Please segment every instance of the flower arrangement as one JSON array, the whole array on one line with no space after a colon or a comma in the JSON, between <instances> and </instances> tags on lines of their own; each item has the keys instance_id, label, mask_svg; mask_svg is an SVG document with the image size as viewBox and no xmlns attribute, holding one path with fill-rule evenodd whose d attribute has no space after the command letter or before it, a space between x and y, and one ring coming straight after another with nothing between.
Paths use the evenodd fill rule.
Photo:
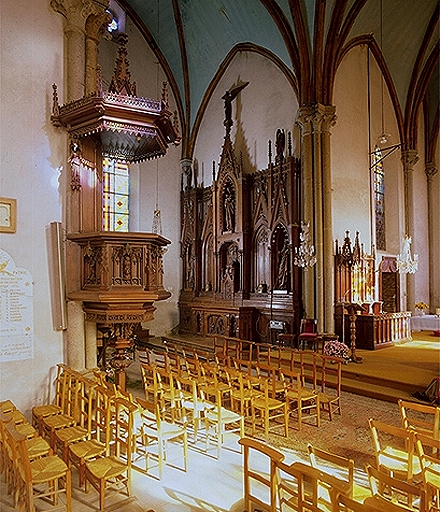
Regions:
<instances>
[{"instance_id":1,"label":"flower arrangement","mask_svg":"<svg viewBox=\"0 0 440 512\"><path fill-rule=\"evenodd\" d=\"M349 355L349 347L344 343L337 340L331 340L325 343L323 353L328 356L337 357L344 359L348 359Z\"/></svg>"},{"instance_id":2,"label":"flower arrangement","mask_svg":"<svg viewBox=\"0 0 440 512\"><path fill-rule=\"evenodd\" d=\"M424 310L429 308L429 305L422 301L419 301L414 305L415 309Z\"/></svg>"}]
</instances>

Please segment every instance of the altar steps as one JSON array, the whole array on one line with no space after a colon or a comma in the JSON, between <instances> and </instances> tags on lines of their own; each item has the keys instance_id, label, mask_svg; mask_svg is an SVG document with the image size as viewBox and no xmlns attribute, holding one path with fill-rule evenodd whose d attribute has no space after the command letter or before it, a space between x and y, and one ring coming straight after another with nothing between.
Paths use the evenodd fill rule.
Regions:
<instances>
[{"instance_id":1,"label":"altar steps","mask_svg":"<svg viewBox=\"0 0 440 512\"><path fill-rule=\"evenodd\" d=\"M398 398L416 400L410 396L416 391L423 391L433 378L439 376L440 360L440 338L432 335L432 332L424 331L420 332L414 332L412 341L398 344L378 350L357 350L355 355L363 360L360 364L352 362L342 366L342 390L359 395L371 397L390 402L397 402ZM205 338L194 336L175 336L151 337L148 345L163 349L166 343L172 343L213 353L214 347L214 338Z\"/></svg>"}]
</instances>

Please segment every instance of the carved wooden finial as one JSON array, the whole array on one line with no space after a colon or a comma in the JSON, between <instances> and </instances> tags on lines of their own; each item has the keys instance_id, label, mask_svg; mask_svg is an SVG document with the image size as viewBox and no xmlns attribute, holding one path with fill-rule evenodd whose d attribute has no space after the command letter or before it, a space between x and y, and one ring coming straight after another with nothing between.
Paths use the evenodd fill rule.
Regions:
<instances>
[{"instance_id":1,"label":"carved wooden finial","mask_svg":"<svg viewBox=\"0 0 440 512\"><path fill-rule=\"evenodd\" d=\"M109 92L119 94L136 96L136 84L131 82L131 76L129 70L128 52L126 46L127 40L128 38L126 34L120 34L118 40L119 43L118 56L116 60L114 72L109 88Z\"/></svg>"},{"instance_id":2,"label":"carved wooden finial","mask_svg":"<svg viewBox=\"0 0 440 512\"><path fill-rule=\"evenodd\" d=\"M59 104L57 90L57 86L54 82L54 84L52 84L53 92L53 100L52 115L56 117L60 116L59 115Z\"/></svg>"}]
</instances>

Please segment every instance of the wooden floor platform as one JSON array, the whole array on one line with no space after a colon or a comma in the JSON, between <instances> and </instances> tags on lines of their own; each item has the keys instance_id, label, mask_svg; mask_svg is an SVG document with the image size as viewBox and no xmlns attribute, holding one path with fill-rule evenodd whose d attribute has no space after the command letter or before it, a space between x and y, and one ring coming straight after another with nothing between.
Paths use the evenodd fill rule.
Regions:
<instances>
[{"instance_id":1,"label":"wooden floor platform","mask_svg":"<svg viewBox=\"0 0 440 512\"><path fill-rule=\"evenodd\" d=\"M363 350L356 350L356 355L361 359L361 363L349 362L343 366L342 375L342 389L349 392L392 402L397 402L398 398L416 400L410 396L414 391L423 391L432 379L440 375L440 337L433 335L432 331L422 331L420 332L413 332L411 341L404 342L375 351ZM149 342L152 347L164 349L167 343L171 343L213 353L214 349L214 339L210 337L205 338L194 336L187 336L172 335L161 337L152 337Z\"/></svg>"}]
</instances>

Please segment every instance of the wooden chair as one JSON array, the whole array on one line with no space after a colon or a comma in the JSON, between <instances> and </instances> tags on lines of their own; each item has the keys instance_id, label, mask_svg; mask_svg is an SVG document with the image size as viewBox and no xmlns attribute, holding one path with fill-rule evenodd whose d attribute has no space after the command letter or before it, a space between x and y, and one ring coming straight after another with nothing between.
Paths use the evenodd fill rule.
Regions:
<instances>
[{"instance_id":1,"label":"wooden chair","mask_svg":"<svg viewBox=\"0 0 440 512\"><path fill-rule=\"evenodd\" d=\"M137 403L139 404L142 422L136 432L136 454L140 455L145 458L145 469L135 465L136 469L147 472L149 471L149 458L153 456L152 448L153 444L157 446L157 454L159 477L161 480L163 472L163 463L167 461L167 446L168 442L179 440L182 442L183 452L183 468L185 472L187 471L188 455L188 444L187 429L185 424L179 425L175 423L167 422L164 418L159 407L159 403L154 404L141 399L137 398Z\"/></svg>"},{"instance_id":2,"label":"wooden chair","mask_svg":"<svg viewBox=\"0 0 440 512\"><path fill-rule=\"evenodd\" d=\"M55 395L53 403L39 406L34 406L32 409L32 424L34 427L39 429L40 435L42 434L42 422L43 418L56 414L60 414L64 412L67 387L69 383L67 379L68 373L70 370L65 364L57 364L57 375L55 379Z\"/></svg>"},{"instance_id":3,"label":"wooden chair","mask_svg":"<svg viewBox=\"0 0 440 512\"><path fill-rule=\"evenodd\" d=\"M55 431L61 428L71 427L76 424L79 418L78 413L78 402L81 391L81 376L79 373L69 369L66 373L64 407L62 412L58 414L54 414L42 418L41 428L40 432L44 437L48 438L52 447L55 447Z\"/></svg>"},{"instance_id":4,"label":"wooden chair","mask_svg":"<svg viewBox=\"0 0 440 512\"><path fill-rule=\"evenodd\" d=\"M141 363L140 366L142 382L146 400L152 402L156 402L160 398L159 393L156 376L156 368L154 364L146 363Z\"/></svg>"},{"instance_id":5,"label":"wooden chair","mask_svg":"<svg viewBox=\"0 0 440 512\"><path fill-rule=\"evenodd\" d=\"M113 431L112 445L113 454L108 456L100 457L85 462L85 483L86 493L89 489L89 484L91 484L99 494L99 510L105 510L105 499L106 489L110 486L117 486L115 491L120 492L121 485L125 490L127 496L131 496L131 488L130 484L131 474L131 467L134 445L134 414L137 408L129 401L119 397L114 400L115 406L115 423Z\"/></svg>"},{"instance_id":6,"label":"wooden chair","mask_svg":"<svg viewBox=\"0 0 440 512\"><path fill-rule=\"evenodd\" d=\"M244 437L239 440L239 444L243 446L243 465L244 487L244 497L243 510L263 510L267 512L277 512L277 464L284 460L284 454L267 444L252 438Z\"/></svg>"},{"instance_id":7,"label":"wooden chair","mask_svg":"<svg viewBox=\"0 0 440 512\"><path fill-rule=\"evenodd\" d=\"M392 476L411 483L414 477L421 474L420 460L414 452L414 444L413 435L408 430L381 422L370 418L369 422L370 428L376 460L376 468L379 470Z\"/></svg>"},{"instance_id":8,"label":"wooden chair","mask_svg":"<svg viewBox=\"0 0 440 512\"><path fill-rule=\"evenodd\" d=\"M354 493L354 463L353 459L349 459L326 451L309 444L308 447L309 458L311 466L325 473L332 475L341 480L340 488L345 496L352 498ZM331 489L327 489L327 490L330 495Z\"/></svg>"},{"instance_id":9,"label":"wooden chair","mask_svg":"<svg viewBox=\"0 0 440 512\"><path fill-rule=\"evenodd\" d=\"M413 432L416 452L419 458L422 470L423 482L427 496L427 506L435 510L440 508L440 439L418 432Z\"/></svg>"},{"instance_id":10,"label":"wooden chair","mask_svg":"<svg viewBox=\"0 0 440 512\"><path fill-rule=\"evenodd\" d=\"M265 380L269 382L270 386L270 396L273 398L279 397L284 394L284 385L283 381L279 379L279 374L278 363L275 367L270 363L256 362L254 366L256 371L257 376L260 380Z\"/></svg>"},{"instance_id":11,"label":"wooden chair","mask_svg":"<svg viewBox=\"0 0 440 512\"><path fill-rule=\"evenodd\" d=\"M213 408L213 405L200 397L198 391L196 379L192 379L182 376L174 376L172 381L174 388L173 392L175 412L174 421L180 424L184 424L187 428L192 427L194 439L196 439L204 417L205 411L209 408Z\"/></svg>"},{"instance_id":12,"label":"wooden chair","mask_svg":"<svg viewBox=\"0 0 440 512\"><path fill-rule=\"evenodd\" d=\"M68 462L68 447L72 444L90 437L92 429L93 409L95 398L95 394L94 390L97 385L95 381L85 378L80 378L80 385L81 389L78 396L77 411L77 424L69 427L57 429L55 432L55 450L59 449L61 450L64 461Z\"/></svg>"},{"instance_id":13,"label":"wooden chair","mask_svg":"<svg viewBox=\"0 0 440 512\"><path fill-rule=\"evenodd\" d=\"M8 437L14 456L15 471L14 472L16 497L13 501L24 506L27 511L35 511L35 500L42 499L49 501L53 507L59 508L58 500L60 494L65 494L66 498L66 503L65 508L67 512L71 512L71 475L70 470L65 462L56 455L49 455L32 460L30 459L25 437L18 433L11 422L5 427L8 433Z\"/></svg>"},{"instance_id":14,"label":"wooden chair","mask_svg":"<svg viewBox=\"0 0 440 512\"><path fill-rule=\"evenodd\" d=\"M301 376L302 383L304 387L308 387L315 390L317 389L317 365L316 363L317 355L314 351L303 350L305 351L300 351L296 354L298 355L296 365L294 369L298 369Z\"/></svg>"},{"instance_id":15,"label":"wooden chair","mask_svg":"<svg viewBox=\"0 0 440 512\"><path fill-rule=\"evenodd\" d=\"M281 379L284 385L284 398L286 402L289 415L297 414L298 430L301 431L303 420L305 417L316 420L316 426L320 427L320 409L319 394L316 390L304 387L300 374L294 371L284 369L280 371Z\"/></svg>"},{"instance_id":16,"label":"wooden chair","mask_svg":"<svg viewBox=\"0 0 440 512\"><path fill-rule=\"evenodd\" d=\"M226 378L226 382L220 380L222 373L222 367L209 362L200 363L200 375L197 382L198 389L205 395L205 399L209 400L211 399L215 400L218 391L222 396L222 402L226 402L229 406L231 402L231 388Z\"/></svg>"},{"instance_id":17,"label":"wooden chair","mask_svg":"<svg viewBox=\"0 0 440 512\"><path fill-rule=\"evenodd\" d=\"M211 437L215 440L217 448L217 458L220 458L221 452L221 448L224 443L226 434L238 433L241 439L244 435L244 416L229 409L224 406L224 396L221 388L219 388L215 391L214 400L214 407L205 410L204 419L206 431L206 447L209 448L209 444Z\"/></svg>"},{"instance_id":18,"label":"wooden chair","mask_svg":"<svg viewBox=\"0 0 440 512\"><path fill-rule=\"evenodd\" d=\"M73 465L79 470L79 486L82 487L85 483L85 463L104 455L110 455L110 446L114 417L114 407L115 393L106 387L100 386L95 387L95 397L93 409L93 415L92 430L89 435L88 439L68 445L68 461L69 467Z\"/></svg>"},{"instance_id":19,"label":"wooden chair","mask_svg":"<svg viewBox=\"0 0 440 512\"><path fill-rule=\"evenodd\" d=\"M421 512L425 512L426 508L426 496L425 491L421 485L414 485L385 473L368 465L366 469L372 494L373 496L364 500L364 504L385 512L397 510L413 510ZM395 508L398 505L399 509Z\"/></svg>"},{"instance_id":20,"label":"wooden chair","mask_svg":"<svg viewBox=\"0 0 440 512\"><path fill-rule=\"evenodd\" d=\"M330 421L332 420L333 413L341 414L341 400L342 364L342 360L331 356L321 355L321 370L320 389L319 397L321 408L323 411L328 413Z\"/></svg>"},{"instance_id":21,"label":"wooden chair","mask_svg":"<svg viewBox=\"0 0 440 512\"><path fill-rule=\"evenodd\" d=\"M270 431L279 427L284 426L284 435L288 437L288 425L289 417L288 404L285 400L280 400L271 397L271 384L265 379L260 379L260 394L253 398L251 402L252 420L252 435L255 435L257 423L257 413L258 413L262 421L265 437L267 438ZM278 420L282 420L281 424Z\"/></svg>"},{"instance_id":22,"label":"wooden chair","mask_svg":"<svg viewBox=\"0 0 440 512\"><path fill-rule=\"evenodd\" d=\"M298 335L297 341L297 345L299 350L304 350L307 346L311 345L313 349L316 353L318 341L318 332L317 327L318 323L316 319L302 319L300 325L300 331Z\"/></svg>"},{"instance_id":23,"label":"wooden chair","mask_svg":"<svg viewBox=\"0 0 440 512\"><path fill-rule=\"evenodd\" d=\"M405 428L412 428L421 433L425 433L435 438L440 439L440 407L408 401L400 399L398 403L402 421L402 426Z\"/></svg>"},{"instance_id":24,"label":"wooden chair","mask_svg":"<svg viewBox=\"0 0 440 512\"><path fill-rule=\"evenodd\" d=\"M231 391L230 393L232 410L238 413L245 418L251 415L251 404L253 399L261 393L252 385L251 380L247 378L247 375L238 370L231 368L227 368L226 373Z\"/></svg>"},{"instance_id":25,"label":"wooden chair","mask_svg":"<svg viewBox=\"0 0 440 512\"><path fill-rule=\"evenodd\" d=\"M278 499L278 510L281 512L319 512L326 510L332 511L335 507L334 502L336 495L345 493L340 486L344 483L337 478L301 462L295 462L289 465L282 462L277 462L277 480L276 484ZM322 495L322 489L331 490L329 498L326 493L324 497Z\"/></svg>"}]
</instances>

